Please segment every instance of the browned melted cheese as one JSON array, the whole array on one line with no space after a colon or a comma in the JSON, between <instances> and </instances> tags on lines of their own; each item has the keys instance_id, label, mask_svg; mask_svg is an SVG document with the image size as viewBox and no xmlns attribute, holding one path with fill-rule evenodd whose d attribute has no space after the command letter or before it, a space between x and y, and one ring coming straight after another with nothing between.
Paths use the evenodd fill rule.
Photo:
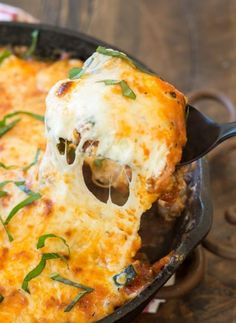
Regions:
<instances>
[{"instance_id":1,"label":"browned melted cheese","mask_svg":"<svg viewBox=\"0 0 236 323\"><path fill-rule=\"evenodd\" d=\"M0 322L93 322L107 315L130 298L135 296L142 287L140 283L127 291L117 288L112 278L130 264L134 262L134 257L141 244L138 232L141 214L165 191L164 187L173 174L176 163L180 160L182 149L186 139L185 130L185 97L170 85L156 77L139 72L118 59L114 63L119 76L126 80L136 93L137 102L121 96L121 89L117 86L107 87L96 79L96 73L74 81L67 80L57 83L50 92L47 101L46 129L47 137L47 151L44 155L46 147L44 124L28 116L18 116L21 120L17 125L0 139L0 161L8 165L16 165L14 169L6 170L0 167L0 183L6 180L25 181L30 189L41 194L42 198L20 210L13 218L7 227L15 239L10 243L3 227L0 224L0 294L5 297L0 306ZM81 87L85 94L88 86L92 89L94 83L109 110L103 112L107 119L104 123L100 117L94 122L98 124L97 134L98 142L95 151L95 155L100 150L104 156L136 170L132 175L130 186L130 197L126 205L121 207L113 204L110 200L106 203L98 201L88 190L82 179L81 165L86 157L86 149L82 149L88 139L95 141L95 137L88 138L83 124L77 125L74 121L83 119L76 114L82 105L75 108L77 100L85 101L80 97ZM23 60L11 55L0 67L0 118L13 111L24 110L45 115L45 98L49 89L56 81L66 78L69 69L73 66L81 66L80 62L67 60L51 63ZM71 251L67 266L61 259L49 260L41 274L29 282L30 295L21 289L22 282L27 273L39 263L42 253L55 252L67 255L65 245L58 239L48 239L44 248L37 250L36 245L39 237L47 233L53 233L66 239ZM70 312L63 312L66 307L78 293L78 289L51 280L49 276L52 272L95 289L77 303ZM13 207L27 196L10 182L3 189L9 193L0 199L0 214L4 220ZM80 134L80 141L77 148L75 161L72 165L68 165L65 157L58 152L57 147L60 137L73 141L75 128ZM155 141L160 142L166 160L157 173L150 158ZM115 131L112 144L114 157L105 152L106 137L110 130L109 126L112 120L116 120L116 126L111 126ZM138 152L134 159L134 153L130 153L125 160L118 152L126 147L127 137ZM107 61L104 68L105 74L100 74L99 79L117 77L113 73L112 61ZM27 171L21 169L33 161L37 148L42 149L39 162ZM146 127L136 116L144 116ZM136 271L146 272L138 263ZM146 166L146 171L142 172L142 161ZM139 143L138 138L146 138ZM130 108L131 102L133 106L132 114ZM103 125L105 136L101 131ZM169 93L175 92L175 97Z\"/></svg>"}]
</instances>

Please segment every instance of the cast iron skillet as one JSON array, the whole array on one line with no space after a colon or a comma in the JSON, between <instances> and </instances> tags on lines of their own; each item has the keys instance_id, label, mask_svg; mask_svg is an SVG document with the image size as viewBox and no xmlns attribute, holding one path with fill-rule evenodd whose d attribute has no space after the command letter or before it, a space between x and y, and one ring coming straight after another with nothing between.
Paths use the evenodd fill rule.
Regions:
<instances>
[{"instance_id":1,"label":"cast iron skillet","mask_svg":"<svg viewBox=\"0 0 236 323\"><path fill-rule=\"evenodd\" d=\"M172 251L174 252L170 262L155 278L150 285L141 292L136 298L117 309L110 315L99 321L103 323L118 322L131 322L133 318L140 313L160 288L177 269L186 257L205 236L208 232L210 228L212 219L212 207L209 192L208 170L207 165L205 160L200 160L194 164L188 178L189 195L186 210L169 230L166 225L158 224L152 236L161 235L162 230L166 234L160 241L155 249L157 253L152 254L153 261L157 260ZM36 54L44 58L48 58L58 56L61 51L71 52L73 56L84 60L93 53L98 45L115 48L103 42L92 38L80 33L56 27L47 26L39 24L35 25L19 23L12 23L0 22L0 45L29 45L31 40L31 32L36 29L40 31ZM154 214L154 219L158 218L155 214L156 210L154 206L148 213ZM144 226L151 228L153 224L146 223ZM148 217L144 217L146 222Z\"/></svg>"}]
</instances>

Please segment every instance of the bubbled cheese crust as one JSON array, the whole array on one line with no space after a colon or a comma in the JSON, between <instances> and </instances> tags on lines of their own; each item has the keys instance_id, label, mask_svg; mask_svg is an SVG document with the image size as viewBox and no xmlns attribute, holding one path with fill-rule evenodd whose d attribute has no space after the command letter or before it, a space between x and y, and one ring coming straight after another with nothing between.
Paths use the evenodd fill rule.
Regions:
<instances>
[{"instance_id":1,"label":"bubbled cheese crust","mask_svg":"<svg viewBox=\"0 0 236 323\"><path fill-rule=\"evenodd\" d=\"M115 307L121 305L130 297L116 287L111 278L133 262L133 258L141 244L138 232L141 214L147 210L163 191L163 183L172 175L176 163L180 160L185 138L184 96L170 85L156 77L141 72L123 60L95 54L93 61L85 64L86 74L79 80L65 80L58 83L51 89L47 99L46 126L47 147L46 152L41 154L39 164L24 173L21 169L33 160L37 147L45 149L44 126L38 121L23 115L20 122L9 132L0 139L0 161L12 165L18 165L18 168L11 170L0 169L0 181L25 179L28 185L33 191L41 193L42 198L19 211L7 226L14 238L13 242L9 242L4 229L0 225L0 293L6 298L0 305L0 322L93 322L111 313ZM13 56L4 61L0 69L0 86L3 99L0 108L0 117L15 110L25 110L43 114L45 94L49 84L56 79L56 71L60 71L57 79L67 75L69 62L61 62L61 66L54 70L49 63L23 61ZM84 182L82 168L86 155L82 148L84 143L89 140L99 142L94 157L108 158L132 169L132 178L130 184L130 194L126 204L122 207L112 203L110 198L107 203L100 202L88 189ZM66 254L66 249L60 240L49 239L43 249L37 250L35 246L40 235L52 233L65 238L70 247L71 253L67 266L60 260L49 260L43 272L29 283L30 295L20 289L25 275L37 265L43 252L60 252ZM83 297L70 312L65 313L64 309L79 292L74 288L51 280L48 275L56 271L62 276L93 288L93 292ZM25 194L12 184L8 184L5 188L9 194L0 199L0 212L4 220L14 205L25 198ZM57 146L60 137L73 142L75 128L81 136L77 149L74 164L68 165L65 157L59 153ZM100 81L105 79L125 80L136 95L136 100L124 97L119 86L107 86ZM176 92L175 99L169 92Z\"/></svg>"}]
</instances>

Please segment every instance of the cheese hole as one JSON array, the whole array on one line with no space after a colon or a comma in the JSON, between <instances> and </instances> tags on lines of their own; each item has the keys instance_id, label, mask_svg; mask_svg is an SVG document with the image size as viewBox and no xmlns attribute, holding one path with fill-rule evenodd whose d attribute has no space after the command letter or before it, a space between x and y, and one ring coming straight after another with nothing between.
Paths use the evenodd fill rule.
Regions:
<instances>
[{"instance_id":1,"label":"cheese hole","mask_svg":"<svg viewBox=\"0 0 236 323\"><path fill-rule=\"evenodd\" d=\"M59 138L59 143L57 144L57 148L60 154L63 155L65 154L65 139L61 138Z\"/></svg>"},{"instance_id":2,"label":"cheese hole","mask_svg":"<svg viewBox=\"0 0 236 323\"><path fill-rule=\"evenodd\" d=\"M66 159L68 164L70 165L74 163L75 158L76 154L75 153L76 147L71 141L67 141L66 139Z\"/></svg>"},{"instance_id":3,"label":"cheese hole","mask_svg":"<svg viewBox=\"0 0 236 323\"><path fill-rule=\"evenodd\" d=\"M82 168L83 175L84 179L84 181L88 189L96 198L102 202L106 203L108 199L109 195L109 189L105 187L97 186L99 185L95 184L93 180L92 171L88 163L84 162Z\"/></svg>"},{"instance_id":4,"label":"cheese hole","mask_svg":"<svg viewBox=\"0 0 236 323\"><path fill-rule=\"evenodd\" d=\"M84 163L83 169L84 173L84 177L85 183L90 191L100 200L104 202L108 200L110 194L111 201L115 204L121 206L125 204L129 197L129 183L132 177L132 171L130 167L122 165L116 162L109 159L87 156Z\"/></svg>"}]
</instances>

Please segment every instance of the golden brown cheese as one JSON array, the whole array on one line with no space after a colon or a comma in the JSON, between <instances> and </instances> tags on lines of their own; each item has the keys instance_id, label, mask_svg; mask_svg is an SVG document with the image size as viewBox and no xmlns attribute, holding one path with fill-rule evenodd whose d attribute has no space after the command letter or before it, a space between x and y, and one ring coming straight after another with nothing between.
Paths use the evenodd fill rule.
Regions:
<instances>
[{"instance_id":1,"label":"golden brown cheese","mask_svg":"<svg viewBox=\"0 0 236 323\"><path fill-rule=\"evenodd\" d=\"M113 281L112 277L134 261L134 257L141 244L138 232L141 214L164 192L164 184L170 179L176 164L181 158L182 147L186 141L185 134L184 115L185 101L184 96L167 83L156 77L142 73L118 59L115 63L120 77L126 80L137 96L137 101L133 102L121 96L121 89L117 86L106 88L104 84L94 83L98 80L88 76L76 81L62 81L53 87L48 98L48 111L46 116L48 145L46 154L40 153L40 162L25 172L21 168L32 162L37 148L45 149L44 126L41 122L28 116L20 116L21 120L15 127L0 139L0 162L18 167L8 170L0 169L0 182L7 180L25 180L30 190L41 193L42 198L19 211L12 219L7 227L15 239L9 243L4 227L0 225L0 294L5 297L0 306L0 322L93 322L112 312L115 308L137 294L137 289L130 294L119 290ZM97 92L111 109L105 112L107 119L103 126L106 135L110 128L109 121L115 120L115 132L112 147L118 147L118 151L113 151L114 159L124 166L129 166L139 170L133 172L130 186L131 198L122 208L109 201L105 203L100 202L91 194L83 181L81 166L86 157L85 144L87 139L82 130L73 123L78 109L72 109L72 117L68 121L68 107L75 102L83 86L91 87L91 83L99 87ZM34 61L24 61L11 55L0 67L0 84L1 94L0 117L15 110L31 111L40 114L45 114L44 102L47 91L55 81L65 78L71 66L79 66L80 62L60 61L52 64ZM71 251L67 266L61 259L48 260L42 274L29 282L30 295L20 288L25 275L39 263L42 253L55 252L67 255L67 250L61 240L50 238L43 249L36 250L37 239L45 233L53 233L66 239ZM64 312L65 308L78 293L77 289L51 280L49 276L53 271L71 280L92 287L94 291L82 298L70 312ZM13 207L27 196L12 183L8 183L3 189L9 193L0 199L0 213L4 220ZM60 137L75 141L75 129L81 131L80 144L77 148L76 162L69 166L65 157L58 152L57 147ZM163 142L167 148L165 167L157 174L150 158L152 152L151 148L157 142ZM119 160L119 149L125 148L127 137L134 144L142 158L133 158L135 154L131 153L129 158ZM113 77L113 61L108 61L105 67L108 71L106 77ZM95 154L100 150L106 159L112 158L98 145L95 149ZM142 173L142 162L146 162L146 171ZM106 138L99 136L100 144ZM143 121L138 119L136 115L143 116ZM131 103L134 109L130 111ZM144 108L148 109L149 113L145 112Z\"/></svg>"}]
</instances>

